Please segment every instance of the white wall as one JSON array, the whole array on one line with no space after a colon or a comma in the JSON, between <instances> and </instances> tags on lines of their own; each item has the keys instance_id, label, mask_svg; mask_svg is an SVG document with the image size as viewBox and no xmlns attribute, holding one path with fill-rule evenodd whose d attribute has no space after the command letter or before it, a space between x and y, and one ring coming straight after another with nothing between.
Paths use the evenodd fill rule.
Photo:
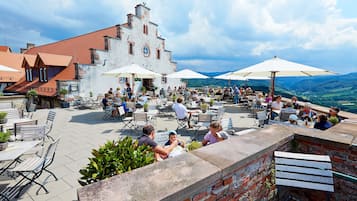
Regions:
<instances>
[{"instance_id":1,"label":"white wall","mask_svg":"<svg viewBox=\"0 0 357 201\"><path fill-rule=\"evenodd\" d=\"M150 23L149 14L148 9L147 12L139 12L143 15L140 18L134 15L131 19L132 28L121 26L121 39L117 38L109 38L109 50L105 51L97 50L98 59L95 61L96 65L80 65L81 68L86 69L87 75L85 75L81 81L80 89L82 94L89 94L89 91L92 91L94 95L106 93L111 86L114 90L118 85L121 89L125 88L125 83L119 83L118 78L100 75L104 72L130 64L135 63L149 70L162 74L169 74L176 71L176 64L171 62L171 53L164 50L165 41L157 37L157 25ZM167 84L163 84L159 78L154 79L154 84L159 90L162 86L166 89L169 86L173 87L182 85L179 79L170 79ZM143 50L144 46L148 46L150 50L149 56L144 56ZM129 42L133 43L133 55L129 54ZM143 34L143 26L144 24L148 25L148 34ZM156 54L157 49L160 49L160 59L157 59ZM136 89L140 89L142 83L138 83L135 87ZM130 79L130 85L132 82Z\"/></svg>"}]
</instances>

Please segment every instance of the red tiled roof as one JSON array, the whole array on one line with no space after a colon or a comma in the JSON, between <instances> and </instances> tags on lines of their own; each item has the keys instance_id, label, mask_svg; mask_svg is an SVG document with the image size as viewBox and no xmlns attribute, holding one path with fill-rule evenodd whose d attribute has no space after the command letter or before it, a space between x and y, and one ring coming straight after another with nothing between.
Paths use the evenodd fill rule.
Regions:
<instances>
[{"instance_id":1,"label":"red tiled roof","mask_svg":"<svg viewBox=\"0 0 357 201\"><path fill-rule=\"evenodd\" d=\"M91 64L91 55L90 48L97 49L104 49L105 45L104 40L104 36L109 36L115 38L117 35L117 30L116 26L112 26L107 28L96 31L71 38L56 42L40 46L34 47L30 49L24 53L32 55L38 54L39 56L46 65L55 66L61 65L61 66L68 66L46 83L42 83L37 81L33 81L29 83L24 79L22 79L14 86L8 87L7 90L18 91L16 92L25 93L31 88L35 88L39 95L46 96L56 96L56 80L75 80L75 67L74 63L87 64ZM31 67L30 61L31 60L25 57ZM49 54L56 54L56 56L49 56ZM62 56L67 55L69 56Z\"/></svg>"},{"instance_id":2,"label":"red tiled roof","mask_svg":"<svg viewBox=\"0 0 357 201\"><path fill-rule=\"evenodd\" d=\"M25 74L24 71L25 70L21 68L23 60L23 54L20 54L8 52L1 52L0 50L0 64L16 69L19 72L1 72L0 77L0 82L15 82L19 81Z\"/></svg>"},{"instance_id":3,"label":"red tiled roof","mask_svg":"<svg viewBox=\"0 0 357 201\"><path fill-rule=\"evenodd\" d=\"M38 53L38 58L37 56L36 61L39 59L41 59L44 65L49 66L62 66L67 67L70 63L72 59L72 56L67 56L54 54L42 53Z\"/></svg>"},{"instance_id":4,"label":"red tiled roof","mask_svg":"<svg viewBox=\"0 0 357 201\"><path fill-rule=\"evenodd\" d=\"M104 49L105 46L104 41L104 36L116 37L117 33L117 29L115 25L104 29L89 33L78 36L60 41L40 46L34 47L30 49L25 52L27 54L47 53L55 54L73 56L73 61L71 62L85 64L90 64L91 62L90 48L99 49Z\"/></svg>"},{"instance_id":5,"label":"red tiled roof","mask_svg":"<svg viewBox=\"0 0 357 201\"><path fill-rule=\"evenodd\" d=\"M28 62L27 63L30 67L34 67L35 65L36 57L38 57L34 55L24 54L24 62ZM23 63L22 67L23 67L26 65Z\"/></svg>"},{"instance_id":6,"label":"red tiled roof","mask_svg":"<svg viewBox=\"0 0 357 201\"><path fill-rule=\"evenodd\" d=\"M7 46L0 46L0 52L12 52L10 48Z\"/></svg>"}]
</instances>

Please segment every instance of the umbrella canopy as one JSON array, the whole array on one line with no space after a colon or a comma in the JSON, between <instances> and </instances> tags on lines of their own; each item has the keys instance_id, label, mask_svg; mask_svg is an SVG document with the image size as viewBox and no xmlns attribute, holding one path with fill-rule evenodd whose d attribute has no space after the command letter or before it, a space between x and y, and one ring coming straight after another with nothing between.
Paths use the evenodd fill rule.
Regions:
<instances>
[{"instance_id":1,"label":"umbrella canopy","mask_svg":"<svg viewBox=\"0 0 357 201\"><path fill-rule=\"evenodd\" d=\"M233 80L240 80L244 81L249 80L266 80L270 79L270 78L266 76L266 77L250 76L246 76L246 77L238 75L233 74L233 72L229 72L218 76L213 77L216 79Z\"/></svg>"},{"instance_id":2,"label":"umbrella canopy","mask_svg":"<svg viewBox=\"0 0 357 201\"><path fill-rule=\"evenodd\" d=\"M335 73L322 69L293 62L292 62L275 57L273 58L262 62L240 70L233 72L234 75L239 75L244 77L251 76L271 76L271 89L272 97L274 94L275 76L281 77L294 76L305 76L328 75L336 74Z\"/></svg>"},{"instance_id":3,"label":"umbrella canopy","mask_svg":"<svg viewBox=\"0 0 357 201\"><path fill-rule=\"evenodd\" d=\"M135 82L135 78L152 78L159 77L162 75L146 69L136 64L132 64L118 68L102 73L102 75L112 76L119 77L132 77L132 91L134 90Z\"/></svg>"},{"instance_id":4,"label":"umbrella canopy","mask_svg":"<svg viewBox=\"0 0 357 201\"><path fill-rule=\"evenodd\" d=\"M144 78L152 78L159 77L162 75L146 69L136 64L131 64L129 65L111 70L103 73L103 75L113 76L118 77L125 77Z\"/></svg>"},{"instance_id":5,"label":"umbrella canopy","mask_svg":"<svg viewBox=\"0 0 357 201\"><path fill-rule=\"evenodd\" d=\"M178 71L171 74L167 75L167 78L172 78L189 79L206 79L210 77L204 75L188 69L183 69L185 70Z\"/></svg>"},{"instance_id":6,"label":"umbrella canopy","mask_svg":"<svg viewBox=\"0 0 357 201\"><path fill-rule=\"evenodd\" d=\"M15 69L2 65L1 63L0 65L0 71L14 72L18 72L20 71Z\"/></svg>"}]
</instances>

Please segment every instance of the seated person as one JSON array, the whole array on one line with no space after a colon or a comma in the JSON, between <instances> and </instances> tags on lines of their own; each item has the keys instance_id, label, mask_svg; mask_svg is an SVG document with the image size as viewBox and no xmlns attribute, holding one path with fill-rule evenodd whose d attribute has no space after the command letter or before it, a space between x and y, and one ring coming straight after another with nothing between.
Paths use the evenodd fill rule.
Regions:
<instances>
[{"instance_id":1,"label":"seated person","mask_svg":"<svg viewBox=\"0 0 357 201\"><path fill-rule=\"evenodd\" d=\"M296 113L296 109L294 109L292 103L291 102L287 102L285 106L283 106L285 107L281 109L281 113L285 112L286 113Z\"/></svg>"},{"instance_id":2,"label":"seated person","mask_svg":"<svg viewBox=\"0 0 357 201\"><path fill-rule=\"evenodd\" d=\"M120 106L122 103L122 101L121 97L119 93L116 93L114 98L113 103L118 106Z\"/></svg>"},{"instance_id":3,"label":"seated person","mask_svg":"<svg viewBox=\"0 0 357 201\"><path fill-rule=\"evenodd\" d=\"M320 116L319 114L317 121L314 126L315 129L325 130L331 127L333 125L327 120L327 116L323 114L321 114Z\"/></svg>"},{"instance_id":4,"label":"seated person","mask_svg":"<svg viewBox=\"0 0 357 201\"><path fill-rule=\"evenodd\" d=\"M193 128L192 127L190 124L192 113L187 110L186 106L185 106L182 104L183 100L180 96L177 100L177 101L172 107L175 112L178 119L181 120L186 120L187 118L189 128Z\"/></svg>"},{"instance_id":5,"label":"seated person","mask_svg":"<svg viewBox=\"0 0 357 201\"><path fill-rule=\"evenodd\" d=\"M338 115L338 114L340 110L336 107L331 107L329 111L328 118L329 121L334 125L340 122L341 120L341 119Z\"/></svg>"},{"instance_id":6,"label":"seated person","mask_svg":"<svg viewBox=\"0 0 357 201\"><path fill-rule=\"evenodd\" d=\"M205 135L203 140L202 143L203 146L216 143L217 142L222 141L226 139L228 139L228 134L224 132L222 132L222 127L220 123L218 122L212 122L210 125L209 132Z\"/></svg>"},{"instance_id":7,"label":"seated person","mask_svg":"<svg viewBox=\"0 0 357 201\"><path fill-rule=\"evenodd\" d=\"M292 106L294 109L298 109L299 107L298 103L297 102L298 100L296 96L293 96L291 99Z\"/></svg>"},{"instance_id":8,"label":"seated person","mask_svg":"<svg viewBox=\"0 0 357 201\"><path fill-rule=\"evenodd\" d=\"M106 93L103 99L102 100L102 105L104 110L109 106L110 106L109 98L109 94Z\"/></svg>"},{"instance_id":9,"label":"seated person","mask_svg":"<svg viewBox=\"0 0 357 201\"><path fill-rule=\"evenodd\" d=\"M172 141L170 145L164 148L160 146L154 141L155 135L155 130L153 126L151 125L145 125L143 129L143 134L138 140L138 144L139 146L143 145L147 145L151 147L153 152L155 153L155 157L158 161L164 158L167 158L170 152L178 145L178 141L176 140Z\"/></svg>"},{"instance_id":10,"label":"seated person","mask_svg":"<svg viewBox=\"0 0 357 201\"><path fill-rule=\"evenodd\" d=\"M148 102L149 98L149 96L145 95L141 96L138 98L137 104L141 105L142 106L146 103Z\"/></svg>"},{"instance_id":11,"label":"seated person","mask_svg":"<svg viewBox=\"0 0 357 201\"><path fill-rule=\"evenodd\" d=\"M316 117L316 114L313 110L312 112L311 105L310 103L306 103L303 108L304 109L301 109L299 113L299 117L303 120L306 120L307 119L308 121L312 121L314 117L315 115Z\"/></svg>"},{"instance_id":12,"label":"seated person","mask_svg":"<svg viewBox=\"0 0 357 201\"><path fill-rule=\"evenodd\" d=\"M169 132L169 139L165 144L165 146L169 146L170 145L177 140L178 142L178 145L182 147L183 149L185 145L183 141L179 141L177 139L177 135L176 131L172 130L170 131Z\"/></svg>"},{"instance_id":13,"label":"seated person","mask_svg":"<svg viewBox=\"0 0 357 201\"><path fill-rule=\"evenodd\" d=\"M283 105L283 103L281 101L281 96L278 96L274 98L272 104L271 103L272 113L272 119L273 119L278 116L279 116L279 114L275 112L274 113L274 109L276 111L280 111L282 109Z\"/></svg>"},{"instance_id":14,"label":"seated person","mask_svg":"<svg viewBox=\"0 0 357 201\"><path fill-rule=\"evenodd\" d=\"M289 115L289 119L288 120L290 124L294 125L298 125L298 116L294 114L290 114L292 115Z\"/></svg>"}]
</instances>

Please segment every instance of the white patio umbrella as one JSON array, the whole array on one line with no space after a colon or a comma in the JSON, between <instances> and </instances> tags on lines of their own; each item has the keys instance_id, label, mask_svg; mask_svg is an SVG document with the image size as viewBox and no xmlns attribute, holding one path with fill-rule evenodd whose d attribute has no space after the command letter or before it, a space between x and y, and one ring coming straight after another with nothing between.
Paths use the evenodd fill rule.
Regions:
<instances>
[{"instance_id":1,"label":"white patio umbrella","mask_svg":"<svg viewBox=\"0 0 357 201\"><path fill-rule=\"evenodd\" d=\"M0 64L0 71L15 72L19 72L19 70L14 69L10 67Z\"/></svg>"},{"instance_id":2,"label":"white patio umbrella","mask_svg":"<svg viewBox=\"0 0 357 201\"><path fill-rule=\"evenodd\" d=\"M204 75L188 69L185 69L183 70L172 73L168 75L167 74L167 78L172 78L189 79L206 79L210 77Z\"/></svg>"},{"instance_id":3,"label":"white patio umbrella","mask_svg":"<svg viewBox=\"0 0 357 201\"><path fill-rule=\"evenodd\" d=\"M239 75L244 77L255 76L270 76L271 80L271 89L272 96L274 96L275 78L276 77L302 76L330 75L336 74L335 73L322 69L293 62L292 62L275 57L273 58L240 70L233 72L234 75Z\"/></svg>"},{"instance_id":4,"label":"white patio umbrella","mask_svg":"<svg viewBox=\"0 0 357 201\"><path fill-rule=\"evenodd\" d=\"M209 77L202 74L196 72L189 69L186 69L172 73L168 75L167 74L167 78L171 78L188 79L205 79L209 78ZM188 80L186 83L186 87L188 84Z\"/></svg>"},{"instance_id":5,"label":"white patio umbrella","mask_svg":"<svg viewBox=\"0 0 357 201\"><path fill-rule=\"evenodd\" d=\"M213 77L216 79L219 79L228 80L228 85L230 85L231 80L239 80L243 81L254 80L267 80L271 78L267 77L263 77L249 76L245 77L238 75L233 74L233 72L229 72L218 76Z\"/></svg>"},{"instance_id":6,"label":"white patio umbrella","mask_svg":"<svg viewBox=\"0 0 357 201\"><path fill-rule=\"evenodd\" d=\"M102 73L102 75L112 76L119 77L132 77L132 89L134 89L135 83L134 79L137 78L152 78L159 77L162 75L146 69L142 67L137 64L132 64L118 68Z\"/></svg>"}]
</instances>

